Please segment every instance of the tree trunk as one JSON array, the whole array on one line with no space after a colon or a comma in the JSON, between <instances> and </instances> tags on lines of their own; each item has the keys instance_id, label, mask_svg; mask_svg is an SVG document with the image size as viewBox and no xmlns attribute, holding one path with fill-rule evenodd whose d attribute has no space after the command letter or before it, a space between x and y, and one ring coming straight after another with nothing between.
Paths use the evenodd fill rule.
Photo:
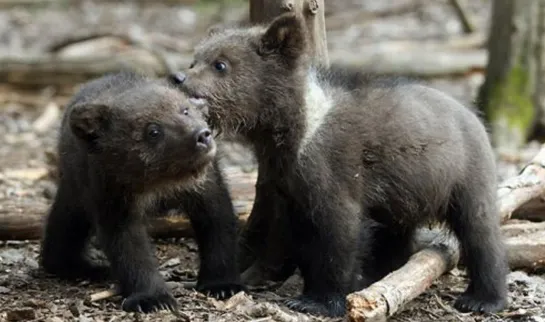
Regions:
<instances>
[{"instance_id":1,"label":"tree trunk","mask_svg":"<svg viewBox=\"0 0 545 322\"><path fill-rule=\"evenodd\" d=\"M287 225L284 213L276 204L265 207L271 209L265 212L252 212L240 238L241 249L240 262L241 269L245 270L241 277L248 284L258 284L265 280L283 280L290 276L296 268L293 264L291 251L292 247L288 232L283 231ZM305 18L307 30L310 40L309 46L314 64L329 65L324 14L324 0L250 0L250 20L253 24L269 22L282 13L292 11ZM267 188L268 200L272 200L277 192ZM268 178L258 178L258 183L264 180Z\"/></svg>"},{"instance_id":2,"label":"tree trunk","mask_svg":"<svg viewBox=\"0 0 545 322\"><path fill-rule=\"evenodd\" d=\"M491 127L492 133L492 140L495 146L502 149L516 149L526 142L531 132L541 105L535 93L540 91L541 65L542 50L538 33L543 21L543 4L538 0L517 1L513 0L497 0L492 2L492 21L488 44L489 59L486 71L486 79L480 90L478 101Z\"/></svg>"}]
</instances>

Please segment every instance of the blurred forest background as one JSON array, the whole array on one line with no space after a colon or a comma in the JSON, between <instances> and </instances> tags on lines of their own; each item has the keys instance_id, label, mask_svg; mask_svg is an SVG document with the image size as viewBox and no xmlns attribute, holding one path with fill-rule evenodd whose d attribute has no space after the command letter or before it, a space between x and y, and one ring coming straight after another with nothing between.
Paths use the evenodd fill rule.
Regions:
<instances>
[{"instance_id":1,"label":"blurred forest background","mask_svg":"<svg viewBox=\"0 0 545 322\"><path fill-rule=\"evenodd\" d=\"M321 321L325 319L301 315L294 317L266 311L257 313L246 308L256 303L248 299L229 308L225 305L179 287L174 290L185 311L184 318L175 318L165 313L137 318L118 310L119 301L89 301L87 297L109 285L60 284L56 281L37 279L37 251L42 217L55 194L56 160L55 145L60 118L65 104L81 82L121 68L129 68L153 75L162 75L189 66L194 45L200 40L209 26L219 23L247 23L250 17L248 0L160 0L156 1L60 0L0 0L0 241L0 321L126 321L140 320L153 321ZM545 112L543 42L545 35L545 1L537 0L359 0L325 0L324 11L328 56L331 63L339 62L378 73L413 76L468 103L476 103L488 124L497 154L499 182L517 176L523 167L537 155L545 136ZM530 276L523 269L510 274L510 295L513 302L508 312L501 315L482 316L459 313L448 306L466 284L465 273L456 269L441 278L391 320L400 321L545 321L545 280L533 266ZM224 145L226 157L223 161L235 195L235 205L240 213L247 213L251 206L255 165L252 155L241 145L231 142ZM169 281L194 279L197 265L196 246L190 238L181 238L174 244L168 240L157 240L162 272ZM297 280L275 291L261 290L255 301L274 301L300 287ZM539 251L545 254L545 242L538 241ZM545 241L544 229L540 226L540 238Z\"/></svg>"}]
</instances>

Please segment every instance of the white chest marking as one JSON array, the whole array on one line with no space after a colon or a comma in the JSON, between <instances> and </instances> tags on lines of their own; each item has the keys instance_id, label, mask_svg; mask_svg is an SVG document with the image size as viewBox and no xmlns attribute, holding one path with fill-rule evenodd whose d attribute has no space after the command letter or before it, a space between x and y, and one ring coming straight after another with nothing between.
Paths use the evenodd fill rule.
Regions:
<instances>
[{"instance_id":1,"label":"white chest marking","mask_svg":"<svg viewBox=\"0 0 545 322\"><path fill-rule=\"evenodd\" d=\"M316 141L314 137L316 132L324 122L326 116L333 105L331 98L326 93L323 88L319 84L314 71L310 71L307 80L307 88L305 98L305 107L304 105L306 121L305 127L306 127L304 136L301 142L299 153L301 153L311 142Z\"/></svg>"}]
</instances>

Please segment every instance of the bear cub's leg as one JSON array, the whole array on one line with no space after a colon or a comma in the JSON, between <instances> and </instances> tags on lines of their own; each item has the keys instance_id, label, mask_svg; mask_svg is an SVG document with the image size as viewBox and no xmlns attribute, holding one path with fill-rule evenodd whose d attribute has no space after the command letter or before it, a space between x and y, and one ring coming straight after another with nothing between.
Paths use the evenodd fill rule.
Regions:
<instances>
[{"instance_id":1,"label":"bear cub's leg","mask_svg":"<svg viewBox=\"0 0 545 322\"><path fill-rule=\"evenodd\" d=\"M98 217L98 235L100 243L110 262L114 274L119 282L119 288L123 297L125 297L122 307L125 311L149 313L161 309L176 310L177 303L159 272L151 243L148 236L146 226L141 218L128 213L127 209L111 209L101 211Z\"/></svg>"},{"instance_id":2,"label":"bear cub's leg","mask_svg":"<svg viewBox=\"0 0 545 322\"><path fill-rule=\"evenodd\" d=\"M499 220L497 219L495 201L495 189L484 189L482 185L476 185L457 189L452 206L449 212L449 222L461 243L470 280L470 284L466 290L456 301L454 305L459 311L496 312L504 308L507 303L506 295L507 291L506 276L509 270L507 264L504 246L501 236Z\"/></svg>"},{"instance_id":3,"label":"bear cub's leg","mask_svg":"<svg viewBox=\"0 0 545 322\"><path fill-rule=\"evenodd\" d=\"M198 291L220 299L226 299L237 293L246 289L241 282L237 257L238 249L238 243L237 234L238 222L227 186L224 182L217 160L207 180L198 191L184 193L179 200L189 217L194 231L199 250L200 265L197 286Z\"/></svg>"},{"instance_id":4,"label":"bear cub's leg","mask_svg":"<svg viewBox=\"0 0 545 322\"><path fill-rule=\"evenodd\" d=\"M46 220L44 235L40 251L40 260L41 266L45 272L56 275L57 277L65 279L72 279L85 278L97 281L106 279L109 275L109 267L105 265L99 265L89 260L85 255L85 248L88 242L91 230L91 224L83 207L77 204L80 198L73 196L70 186L65 180L61 180L52 206Z\"/></svg>"},{"instance_id":5,"label":"bear cub's leg","mask_svg":"<svg viewBox=\"0 0 545 322\"><path fill-rule=\"evenodd\" d=\"M312 210L312 214L308 213L297 216L291 216L292 220L291 225L293 233L294 245L298 245L299 251L296 257L304 282L304 289L302 295L294 299L287 300L286 305L291 309L311 314L327 316L342 316L345 312L347 294L355 289L355 281L354 274L359 268L358 246L362 228L359 213L350 206L356 204L349 201L341 201L334 203L324 204ZM326 197L321 196L327 200L332 200Z\"/></svg>"}]
</instances>

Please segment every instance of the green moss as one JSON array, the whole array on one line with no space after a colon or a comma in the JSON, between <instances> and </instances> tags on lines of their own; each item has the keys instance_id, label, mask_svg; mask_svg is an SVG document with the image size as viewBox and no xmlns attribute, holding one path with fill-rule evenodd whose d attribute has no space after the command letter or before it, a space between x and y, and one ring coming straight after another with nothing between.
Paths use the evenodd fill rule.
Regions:
<instances>
[{"instance_id":1,"label":"green moss","mask_svg":"<svg viewBox=\"0 0 545 322\"><path fill-rule=\"evenodd\" d=\"M530 81L530 76L524 67L519 65L512 68L504 80L495 86L491 92L489 103L485 111L489 122L493 124L496 122L506 120L508 125L509 131L515 131L526 136L529 130L535 116L535 110L532 99L532 91Z\"/></svg>"}]
</instances>

